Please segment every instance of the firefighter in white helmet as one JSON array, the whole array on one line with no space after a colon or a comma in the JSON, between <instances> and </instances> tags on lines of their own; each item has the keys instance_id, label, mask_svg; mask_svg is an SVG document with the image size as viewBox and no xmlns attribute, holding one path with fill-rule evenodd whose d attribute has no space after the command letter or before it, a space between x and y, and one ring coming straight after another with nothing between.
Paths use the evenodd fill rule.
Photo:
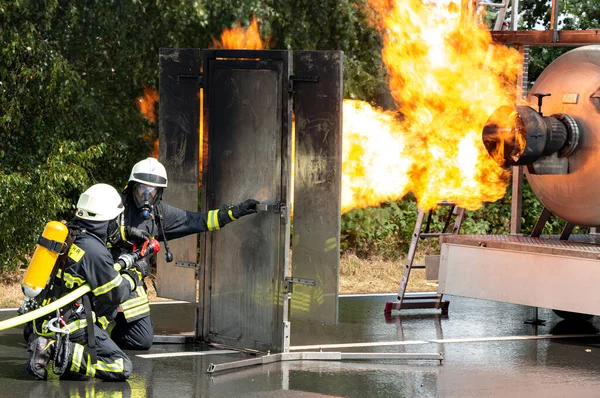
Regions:
<instances>
[{"instance_id":1,"label":"firefighter in white helmet","mask_svg":"<svg viewBox=\"0 0 600 398\"><path fill-rule=\"evenodd\" d=\"M122 194L125 210L118 220L120 229L110 239L111 249L114 259L131 249L134 243L138 245L151 238L155 238L162 242L167 262L172 261L172 255L168 248L168 240L174 239L201 232L214 231L239 218L256 212L257 200L249 199L235 206L222 205L220 208L206 212L197 212L184 210L170 206L161 202L163 190L167 187L168 180L165 168L157 159L149 157L135 164L131 171L128 184ZM111 338L123 349L147 350L151 347L154 333L146 287L142 280L132 298L118 308L101 308L97 310L99 324L110 331ZM148 256L145 260L150 267L150 262L155 261L154 256Z\"/></svg>"},{"instance_id":2,"label":"firefighter in white helmet","mask_svg":"<svg viewBox=\"0 0 600 398\"><path fill-rule=\"evenodd\" d=\"M112 186L105 184L97 184L90 187L79 197L75 219L67 224L70 236L69 244L63 252L66 257L56 276L52 281L53 289L46 288L50 292L40 304L45 305L62 297L85 284L90 284L91 292L72 303L64 305L59 318L55 313L38 319L32 324L34 330L29 337L28 351L29 357L27 368L28 372L37 379L44 380L48 377L46 367L50 360L54 361L53 368L54 372L66 376L90 376L109 381L121 381L128 378L132 370L131 361L110 338L106 331L94 324L91 302L95 301L108 306L117 306L129 299L143 277L145 270L138 270L137 265L132 263L126 271L121 261L114 261L106 245L109 230L113 229L117 217L124 211L121 196Z\"/></svg>"}]
</instances>

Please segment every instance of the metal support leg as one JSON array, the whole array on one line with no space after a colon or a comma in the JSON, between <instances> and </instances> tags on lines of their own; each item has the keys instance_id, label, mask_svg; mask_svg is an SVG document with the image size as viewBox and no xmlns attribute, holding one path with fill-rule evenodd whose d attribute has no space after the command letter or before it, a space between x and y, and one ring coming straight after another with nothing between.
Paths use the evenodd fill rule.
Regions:
<instances>
[{"instance_id":1,"label":"metal support leg","mask_svg":"<svg viewBox=\"0 0 600 398\"><path fill-rule=\"evenodd\" d=\"M568 240L575 226L575 224L568 222L567 222L562 231L560 235L560 240Z\"/></svg>"},{"instance_id":2,"label":"metal support leg","mask_svg":"<svg viewBox=\"0 0 600 398\"><path fill-rule=\"evenodd\" d=\"M545 206L540 216L537 221L531 234L531 237L540 237L541 234L545 225L549 219L552 215L552 214Z\"/></svg>"},{"instance_id":3,"label":"metal support leg","mask_svg":"<svg viewBox=\"0 0 600 398\"><path fill-rule=\"evenodd\" d=\"M545 325L546 320L539 319L538 315L539 311L538 312L539 308L537 307L532 307L531 310L532 318L524 322L525 324L538 325Z\"/></svg>"},{"instance_id":4,"label":"metal support leg","mask_svg":"<svg viewBox=\"0 0 600 398\"><path fill-rule=\"evenodd\" d=\"M236 369L249 366L266 364L285 361L308 360L341 361L339 360L367 360L390 359L413 360L436 360L441 364L443 360L443 356L439 353L357 353L335 352L296 352L290 353L269 354L261 357L219 364L210 363L206 373L213 373L226 370Z\"/></svg>"}]
</instances>

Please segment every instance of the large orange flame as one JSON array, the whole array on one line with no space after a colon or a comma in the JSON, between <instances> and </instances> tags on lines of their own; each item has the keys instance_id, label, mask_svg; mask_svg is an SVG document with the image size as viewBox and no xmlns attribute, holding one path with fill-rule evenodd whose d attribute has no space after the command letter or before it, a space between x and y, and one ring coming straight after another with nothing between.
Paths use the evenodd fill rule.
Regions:
<instances>
[{"instance_id":1,"label":"large orange flame","mask_svg":"<svg viewBox=\"0 0 600 398\"><path fill-rule=\"evenodd\" d=\"M409 186L409 176L406 172L412 164L413 160L409 157L403 155L407 145L404 135L397 133L402 131L395 113L377 110L364 101L344 100L343 110L342 199L342 212L347 211L355 207L376 206L385 201L398 199L405 195Z\"/></svg>"},{"instance_id":2,"label":"large orange flame","mask_svg":"<svg viewBox=\"0 0 600 398\"><path fill-rule=\"evenodd\" d=\"M156 120L156 116L154 111L155 105L159 99L158 92L152 88L144 86L144 95L137 98L137 106L141 113L144 118L145 118L153 124L155 124Z\"/></svg>"},{"instance_id":3,"label":"large orange flame","mask_svg":"<svg viewBox=\"0 0 600 398\"><path fill-rule=\"evenodd\" d=\"M508 181L508 172L501 168L488 156L481 140L481 132L487 119L494 109L502 105L513 103L516 97L516 77L521 60L517 51L493 44L490 33L473 18L462 18L460 3L450 0L369 0L378 14L377 20L384 39L383 59L389 72L391 91L402 117L400 122L387 114L379 113L376 119L369 117L376 111L363 105L344 104L344 145L342 206L344 210L376 204L399 197L410 191L414 192L421 209L431 209L444 200L468 209L478 209L485 201L495 201L504 195ZM390 122L382 125L382 119Z\"/></svg>"},{"instance_id":4,"label":"large orange flame","mask_svg":"<svg viewBox=\"0 0 600 398\"><path fill-rule=\"evenodd\" d=\"M240 21L232 28L225 29L221 34L219 41L213 37L213 48L237 49L258 50L268 48L268 39L264 43L259 34L257 19L254 15L249 27L243 27Z\"/></svg>"},{"instance_id":5,"label":"large orange flame","mask_svg":"<svg viewBox=\"0 0 600 398\"><path fill-rule=\"evenodd\" d=\"M144 86L144 95L137 98L137 106L141 113L143 117L151 123L155 125L156 121L155 106L158 102L159 99L158 92L150 87ZM153 144L153 148L150 156L158 159L158 139L154 139ZM153 140L153 134L149 133L142 136L145 141Z\"/></svg>"}]
</instances>

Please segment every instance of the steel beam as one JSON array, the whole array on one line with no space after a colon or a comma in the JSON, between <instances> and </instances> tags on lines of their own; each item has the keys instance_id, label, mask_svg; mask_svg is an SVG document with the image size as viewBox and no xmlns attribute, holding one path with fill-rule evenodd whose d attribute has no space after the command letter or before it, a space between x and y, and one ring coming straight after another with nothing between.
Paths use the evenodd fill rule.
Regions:
<instances>
[{"instance_id":1,"label":"steel beam","mask_svg":"<svg viewBox=\"0 0 600 398\"><path fill-rule=\"evenodd\" d=\"M552 30L540 31L495 31L491 32L492 38L496 43L508 45L521 45L544 46L571 46L573 47L600 43L600 29L594 30L565 30L553 32Z\"/></svg>"}]
</instances>

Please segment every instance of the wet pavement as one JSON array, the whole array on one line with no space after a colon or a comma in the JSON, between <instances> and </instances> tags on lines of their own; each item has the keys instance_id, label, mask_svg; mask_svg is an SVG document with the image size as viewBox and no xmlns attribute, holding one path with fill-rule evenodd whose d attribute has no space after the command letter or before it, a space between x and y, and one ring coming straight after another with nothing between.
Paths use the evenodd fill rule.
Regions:
<instances>
[{"instance_id":1,"label":"wet pavement","mask_svg":"<svg viewBox=\"0 0 600 398\"><path fill-rule=\"evenodd\" d=\"M394 312L390 318L383 315L385 301L394 301L394 296L360 296L340 298L339 325L334 327L294 321L292 316L292 347L321 345L325 351L370 352L442 353L444 360L441 365L436 361L371 360L337 361L288 361L211 374L206 373L209 363L222 363L255 357L241 353L229 353L200 344L157 344L148 352L127 351L133 362L134 372L128 382L123 383L59 381L53 374L47 382L32 381L25 369L26 353L20 327L0 332L0 397L286 397L297 398L331 396L362 397L600 397L600 316L588 322L573 324L562 321L549 310L540 308L539 316L547 321L545 326L534 327L523 322L532 316L530 308L516 305L447 296L451 303L449 317L441 317L431 310ZM162 304L151 306L157 334L193 331L194 307L189 304ZM389 345L327 348L328 344L373 343ZM13 316L14 312L2 311L0 321Z\"/></svg>"}]
</instances>

